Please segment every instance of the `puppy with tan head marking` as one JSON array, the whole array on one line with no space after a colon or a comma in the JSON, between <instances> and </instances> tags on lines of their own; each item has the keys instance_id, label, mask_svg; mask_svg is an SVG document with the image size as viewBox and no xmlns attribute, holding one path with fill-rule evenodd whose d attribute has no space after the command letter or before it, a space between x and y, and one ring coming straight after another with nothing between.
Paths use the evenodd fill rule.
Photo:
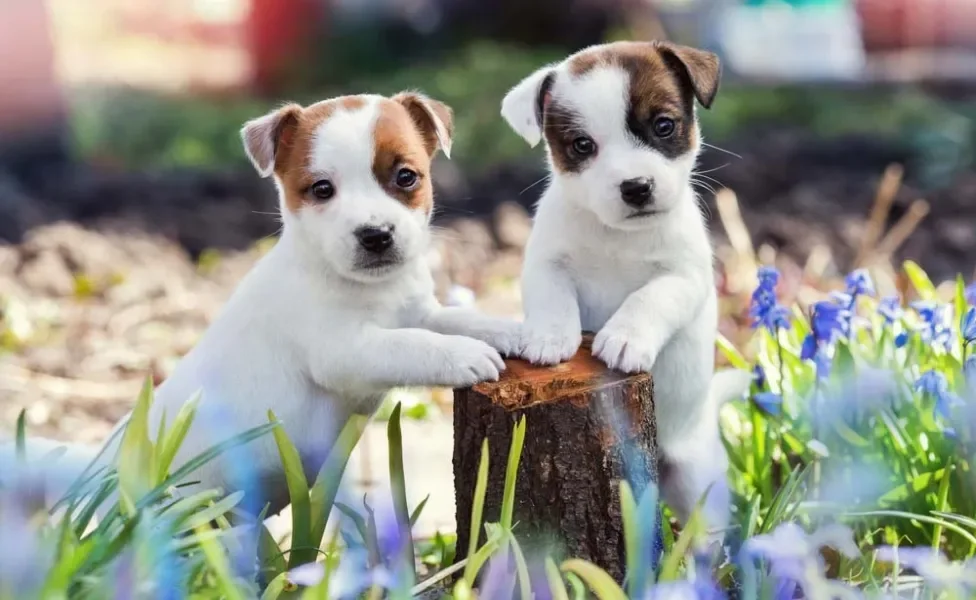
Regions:
<instances>
[{"instance_id":1,"label":"puppy with tan head marking","mask_svg":"<svg viewBox=\"0 0 976 600\"><path fill-rule=\"evenodd\" d=\"M514 87L503 100L501 115L532 146L545 139L552 178L537 207L533 229L527 246L522 281L525 320L520 355L537 364L556 364L573 356L581 342L581 331L595 331L593 353L612 368L627 372L650 372L653 376L662 494L683 522L712 485L704 513L710 529L726 528L729 498L725 481L727 458L719 436L718 410L723 401L747 391L751 374L732 370L713 378L717 312L710 239L690 180L701 143L694 102L710 108L719 87L720 67L717 57L709 52L662 42L621 42L587 48L556 64L543 67Z\"/></svg>"},{"instance_id":2,"label":"puppy with tan head marking","mask_svg":"<svg viewBox=\"0 0 976 600\"><path fill-rule=\"evenodd\" d=\"M448 106L418 94L404 93L391 97L347 96L304 107L290 104L245 124L242 133L245 149L260 175L273 177L279 191L283 231L277 243L244 278L217 319L156 392L150 416L150 431L155 433L160 418L171 420L197 391L203 392L200 412L216 418L197 418L176 458L174 468L230 436L266 423L268 409L273 409L299 451L309 480L315 477L338 431L352 413L371 414L391 388L399 386L465 386L497 378L504 365L500 354L515 350L520 324L462 309L441 307L435 297L432 277L426 261L432 208L431 161L438 148L449 153L453 120ZM289 501L281 461L271 436L254 441L247 449L272 515ZM204 489L234 487L232 461L220 458L190 475ZM83 468L90 453L78 448L66 458Z\"/></svg>"}]
</instances>

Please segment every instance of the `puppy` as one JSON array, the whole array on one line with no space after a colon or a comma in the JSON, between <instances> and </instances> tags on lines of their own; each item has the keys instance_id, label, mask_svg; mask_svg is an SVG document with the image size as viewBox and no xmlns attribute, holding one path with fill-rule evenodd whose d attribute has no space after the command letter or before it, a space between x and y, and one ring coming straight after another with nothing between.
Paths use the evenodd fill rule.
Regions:
<instances>
[{"instance_id":1,"label":"puppy","mask_svg":"<svg viewBox=\"0 0 976 600\"><path fill-rule=\"evenodd\" d=\"M438 149L449 155L453 114L446 105L415 93L401 93L391 98L368 95L340 97L304 107L291 103L247 123L241 132L245 150L260 175L273 178L279 193L283 229L279 240L244 279L204 336L156 391L149 425L153 434L161 417L170 420L197 391L202 392L199 414L176 458L174 468L228 437L267 422L267 410L273 409L300 453L307 477L314 479L338 431L353 413L371 415L391 388L399 386L465 386L497 378L505 366L499 353L516 350L520 324L438 304L426 258L433 201L430 162ZM249 464L273 515L289 502L283 472L274 439L267 436L247 445ZM234 489L234 462L226 458L211 462L191 475L197 489ZM64 457L81 471L93 452L79 447ZM38 440L33 446L40 451L53 445Z\"/></svg>"},{"instance_id":2,"label":"puppy","mask_svg":"<svg viewBox=\"0 0 976 600\"><path fill-rule=\"evenodd\" d=\"M521 279L525 319L520 355L535 364L552 365L570 358L581 344L581 330L597 332L592 352L611 368L627 372L650 372L653 377L662 495L683 522L710 487L704 513L709 529L725 529L728 519L727 458L719 436L718 410L722 401L747 391L751 374L732 370L712 382L717 318L711 245L691 179L701 143L694 101L710 108L721 80L719 60L709 52L662 42L621 42L586 48L561 62L540 68L514 87L502 101L501 115L533 147L545 138L551 179L537 206Z\"/></svg>"}]
</instances>

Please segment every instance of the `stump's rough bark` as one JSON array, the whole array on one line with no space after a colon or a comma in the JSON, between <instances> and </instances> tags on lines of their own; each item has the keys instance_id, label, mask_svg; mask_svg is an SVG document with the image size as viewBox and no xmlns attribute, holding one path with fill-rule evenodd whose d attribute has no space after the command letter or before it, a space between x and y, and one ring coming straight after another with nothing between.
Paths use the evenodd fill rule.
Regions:
<instances>
[{"instance_id":1,"label":"stump's rough bark","mask_svg":"<svg viewBox=\"0 0 976 600\"><path fill-rule=\"evenodd\" d=\"M568 362L549 369L511 359L502 380L456 391L454 407L454 472L457 503L458 559L463 558L467 550L471 511L483 439L488 438L490 465L483 521L498 522L513 425L525 414L527 430L517 480L514 511L515 533L527 551L555 552L557 558L574 557L590 560L608 571L618 582L624 576L625 558L619 500L619 480L627 478L638 495L647 483L656 479L655 440L651 379L648 374L630 376L608 370L605 365L591 355L589 335L578 353Z\"/></svg>"}]
</instances>

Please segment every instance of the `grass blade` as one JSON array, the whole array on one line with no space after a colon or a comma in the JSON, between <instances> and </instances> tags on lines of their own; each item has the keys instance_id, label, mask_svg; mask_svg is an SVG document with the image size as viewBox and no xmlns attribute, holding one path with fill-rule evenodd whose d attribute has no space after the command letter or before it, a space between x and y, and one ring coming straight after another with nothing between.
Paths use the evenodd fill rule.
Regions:
<instances>
[{"instance_id":1,"label":"grass blade","mask_svg":"<svg viewBox=\"0 0 976 600\"><path fill-rule=\"evenodd\" d=\"M552 600L570 600L560 572L557 566L551 557L546 557L545 564L545 571Z\"/></svg>"},{"instance_id":2,"label":"grass blade","mask_svg":"<svg viewBox=\"0 0 976 600\"><path fill-rule=\"evenodd\" d=\"M402 543L402 560L413 573L416 579L416 562L411 530L411 522L407 500L403 456L401 422L401 403L397 402L389 419L387 429L389 452L389 469L391 481L391 489L394 511Z\"/></svg>"},{"instance_id":3,"label":"grass blade","mask_svg":"<svg viewBox=\"0 0 976 600\"><path fill-rule=\"evenodd\" d=\"M151 473L146 468L152 464L153 446L149 438L149 413L153 398L152 378L147 377L123 435L117 462L121 506L124 514L131 516L135 514L135 504L152 489Z\"/></svg>"},{"instance_id":4,"label":"grass blade","mask_svg":"<svg viewBox=\"0 0 976 600\"><path fill-rule=\"evenodd\" d=\"M421 515L423 510L430 498L429 493L418 505L410 515L410 523L411 527L415 526Z\"/></svg>"},{"instance_id":5,"label":"grass blade","mask_svg":"<svg viewBox=\"0 0 976 600\"><path fill-rule=\"evenodd\" d=\"M245 600L234 581L230 564L228 558L215 537L212 534L213 530L205 524L196 529L196 536L199 541L199 547L211 569L224 598L231 600Z\"/></svg>"},{"instance_id":6,"label":"grass blade","mask_svg":"<svg viewBox=\"0 0 976 600\"><path fill-rule=\"evenodd\" d=\"M26 462L26 409L22 409L19 414L16 421L16 440L15 445L17 462L23 466Z\"/></svg>"},{"instance_id":7,"label":"grass blade","mask_svg":"<svg viewBox=\"0 0 976 600\"><path fill-rule=\"evenodd\" d=\"M178 450L182 445L193 421L202 395L198 392L181 407L171 424L164 438L161 434L156 440L159 455L157 469L157 475L161 479L166 477Z\"/></svg>"},{"instance_id":8,"label":"grass blade","mask_svg":"<svg viewBox=\"0 0 976 600\"><path fill-rule=\"evenodd\" d=\"M292 543L293 551L289 554L288 568L292 569L302 564L315 561L318 553L312 548L318 548L319 542L311 540L311 514L308 484L299 453L282 427L278 426L272 431L278 449L285 475L292 511ZM272 422L278 421L272 410L268 410L268 419Z\"/></svg>"},{"instance_id":9,"label":"grass blade","mask_svg":"<svg viewBox=\"0 0 976 600\"><path fill-rule=\"evenodd\" d=\"M631 487L625 479L620 481L620 500L627 569L626 570L626 579L627 591L630 598L637 597L638 590L643 589L642 574L640 567L641 559L639 549L640 541L637 518L637 505Z\"/></svg>"},{"instance_id":10,"label":"grass blade","mask_svg":"<svg viewBox=\"0 0 976 600\"><path fill-rule=\"evenodd\" d=\"M323 540L326 524L339 490L339 485L351 455L362 435L368 422L368 418L362 415L352 415L341 431L328 456L319 471L310 492L311 517L310 536L316 546L320 546Z\"/></svg>"},{"instance_id":11,"label":"grass blade","mask_svg":"<svg viewBox=\"0 0 976 600\"><path fill-rule=\"evenodd\" d=\"M572 573L581 579L599 600L628 600L625 592L606 571L591 563L577 559L571 559L564 562L561 567L562 571Z\"/></svg>"},{"instance_id":12,"label":"grass blade","mask_svg":"<svg viewBox=\"0 0 976 600\"><path fill-rule=\"evenodd\" d=\"M469 538L469 544L467 556L469 561L464 574L464 579L472 588L474 585L474 578L477 573L473 557L476 553L478 541L480 536L482 515L487 485L489 461L488 441L486 437L483 442L479 469L473 501Z\"/></svg>"}]
</instances>

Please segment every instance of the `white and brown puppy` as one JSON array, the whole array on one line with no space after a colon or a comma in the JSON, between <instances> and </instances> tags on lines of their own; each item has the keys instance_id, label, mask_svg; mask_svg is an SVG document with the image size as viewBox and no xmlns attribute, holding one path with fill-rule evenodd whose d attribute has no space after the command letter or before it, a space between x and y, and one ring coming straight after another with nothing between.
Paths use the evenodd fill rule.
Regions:
<instances>
[{"instance_id":1,"label":"white and brown puppy","mask_svg":"<svg viewBox=\"0 0 976 600\"><path fill-rule=\"evenodd\" d=\"M153 433L160 418L172 419L197 390L202 392L201 414L219 415L220 422L198 418L176 460L176 466L232 435L267 422L267 410L273 409L301 454L308 477L314 478L336 433L351 413L372 414L390 388L401 386L464 386L497 378L504 365L499 352L511 352L518 343L520 324L464 309L442 307L435 297L427 256L432 207L431 160L438 148L449 154L452 129L452 111L444 104L410 92L389 98L369 95L339 97L306 107L290 104L247 123L241 131L246 152L261 175L273 177L279 191L283 229L276 244L243 279L217 319L157 391L149 422ZM287 504L287 491L276 446L269 436L249 444L250 468L257 476L272 515ZM204 489L234 486L228 479L235 466L218 459L191 475ZM92 453L77 449L64 458L78 467ZM52 444L36 443L39 451Z\"/></svg>"},{"instance_id":2,"label":"white and brown puppy","mask_svg":"<svg viewBox=\"0 0 976 600\"><path fill-rule=\"evenodd\" d=\"M705 517L711 529L725 528L728 518L728 493L724 481L728 460L719 436L718 409L723 401L747 391L751 374L735 371L713 378L717 312L710 239L690 180L701 144L694 102L710 107L719 88L720 68L718 57L708 52L668 43L621 42L587 48L556 64L543 67L514 87L503 100L501 113L515 131L533 146L545 138L552 180L539 201L525 259L522 286L525 320L520 355L537 364L555 364L570 358L581 344L581 330L597 332L592 352L611 367L627 372L649 372L653 375L662 494L683 521L712 484L716 484L706 503Z\"/></svg>"}]
</instances>

